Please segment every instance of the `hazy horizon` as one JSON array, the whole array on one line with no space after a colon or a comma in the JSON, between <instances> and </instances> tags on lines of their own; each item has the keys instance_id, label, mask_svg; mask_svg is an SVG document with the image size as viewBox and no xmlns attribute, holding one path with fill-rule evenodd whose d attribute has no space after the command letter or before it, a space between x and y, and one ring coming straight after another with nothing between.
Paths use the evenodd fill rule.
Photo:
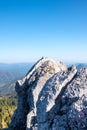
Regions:
<instances>
[{"instance_id":1,"label":"hazy horizon","mask_svg":"<svg viewBox=\"0 0 87 130\"><path fill-rule=\"evenodd\" d=\"M35 62L43 56L47 57L51 57L59 61L71 63L87 63L87 1L85 0L36 0L20 0L2 0L4 1L0 1L0 50L0 63L6 63Z\"/></svg>"},{"instance_id":2,"label":"hazy horizon","mask_svg":"<svg viewBox=\"0 0 87 130\"><path fill-rule=\"evenodd\" d=\"M24 64L35 63L40 59L42 58L40 57L41 58L37 58L33 60L31 60L27 61L29 60L25 61L19 61L21 60L15 61L10 61L12 60L8 61L10 60L4 61L0 61L0 64ZM87 61L83 62L85 61L77 61L79 60L75 61L73 61L69 60L71 61L61 60L61 58L59 59L52 57L48 57L51 58L57 61L62 62L66 64L81 64L79 63L83 64L87 64Z\"/></svg>"}]
</instances>

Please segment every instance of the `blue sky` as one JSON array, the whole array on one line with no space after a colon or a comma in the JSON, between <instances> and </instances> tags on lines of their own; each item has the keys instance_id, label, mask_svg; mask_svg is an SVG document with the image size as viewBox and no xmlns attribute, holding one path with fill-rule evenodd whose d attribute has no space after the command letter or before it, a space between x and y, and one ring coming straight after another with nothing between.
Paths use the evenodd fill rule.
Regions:
<instances>
[{"instance_id":1,"label":"blue sky","mask_svg":"<svg viewBox=\"0 0 87 130\"><path fill-rule=\"evenodd\" d=\"M41 57L44 56L52 57L58 60L60 60L64 62L87 62L87 0L0 0L0 62L28 62L35 61Z\"/></svg>"}]
</instances>

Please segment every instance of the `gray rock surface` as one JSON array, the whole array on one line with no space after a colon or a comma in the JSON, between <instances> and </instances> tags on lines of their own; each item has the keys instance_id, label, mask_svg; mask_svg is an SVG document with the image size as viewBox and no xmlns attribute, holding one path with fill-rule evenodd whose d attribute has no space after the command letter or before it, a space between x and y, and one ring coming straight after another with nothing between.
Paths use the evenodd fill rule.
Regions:
<instances>
[{"instance_id":1,"label":"gray rock surface","mask_svg":"<svg viewBox=\"0 0 87 130\"><path fill-rule=\"evenodd\" d=\"M18 97L18 105L17 109L14 114L11 122L9 130L59 130L87 130L87 68L83 68L78 73L77 70L73 65L69 68L67 68L67 66L60 62L58 62L50 58L42 58L34 65L24 78L16 83L15 89L17 93Z\"/></svg>"}]
</instances>

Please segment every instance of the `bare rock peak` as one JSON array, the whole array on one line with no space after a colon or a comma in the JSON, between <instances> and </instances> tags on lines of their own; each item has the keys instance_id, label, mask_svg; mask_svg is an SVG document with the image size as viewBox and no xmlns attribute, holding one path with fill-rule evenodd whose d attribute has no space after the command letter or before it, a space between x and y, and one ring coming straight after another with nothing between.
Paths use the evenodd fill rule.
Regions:
<instances>
[{"instance_id":1,"label":"bare rock peak","mask_svg":"<svg viewBox=\"0 0 87 130\"><path fill-rule=\"evenodd\" d=\"M10 126L9 130L11 129L14 130L71 130L79 130L86 129L87 127L87 68L82 69L78 72L75 66L72 66L68 68L66 65L61 62L56 61L51 58L46 57L42 57L31 69L27 74L22 80L17 81L15 88L16 91L18 95L18 107L13 116Z\"/></svg>"}]
</instances>

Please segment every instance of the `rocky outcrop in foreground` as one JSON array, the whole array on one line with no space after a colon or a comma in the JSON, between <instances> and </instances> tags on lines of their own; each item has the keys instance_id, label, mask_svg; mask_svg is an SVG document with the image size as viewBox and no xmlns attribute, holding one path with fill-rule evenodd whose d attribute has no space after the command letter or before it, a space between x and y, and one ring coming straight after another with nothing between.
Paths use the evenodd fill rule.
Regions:
<instances>
[{"instance_id":1,"label":"rocky outcrop in foreground","mask_svg":"<svg viewBox=\"0 0 87 130\"><path fill-rule=\"evenodd\" d=\"M16 83L15 89L17 93L18 97L18 105L17 109L14 114L10 126L9 130L87 130L87 68L84 68L79 71L73 66L72 66L68 68L67 66L62 63L49 58L42 58L34 65L24 78Z\"/></svg>"}]
</instances>

